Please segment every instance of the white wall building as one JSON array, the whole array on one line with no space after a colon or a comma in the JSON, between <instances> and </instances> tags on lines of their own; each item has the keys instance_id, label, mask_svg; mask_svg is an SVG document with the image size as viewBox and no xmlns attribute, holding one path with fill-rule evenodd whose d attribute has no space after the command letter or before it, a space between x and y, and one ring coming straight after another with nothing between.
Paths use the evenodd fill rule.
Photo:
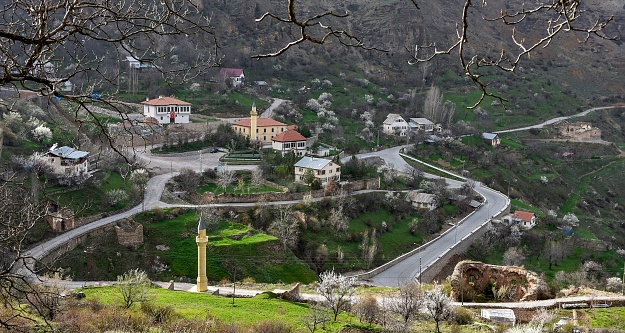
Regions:
<instances>
[{"instance_id":1,"label":"white wall building","mask_svg":"<svg viewBox=\"0 0 625 333\"><path fill-rule=\"evenodd\" d=\"M408 128L408 124L399 114L389 113L383 123L383 131L385 134L392 135L406 136L406 133Z\"/></svg>"},{"instance_id":2,"label":"white wall building","mask_svg":"<svg viewBox=\"0 0 625 333\"><path fill-rule=\"evenodd\" d=\"M329 160L320 158L308 157L304 157L294 165L295 170L295 182L306 183L306 175L309 169L311 171L313 176L317 179L324 185L331 179L333 179L337 182L339 182L341 173L339 165Z\"/></svg>"},{"instance_id":3,"label":"white wall building","mask_svg":"<svg viewBox=\"0 0 625 333\"><path fill-rule=\"evenodd\" d=\"M64 175L76 175L83 174L88 172L88 152L76 150L67 146L57 148L53 147L47 152L46 156L55 174Z\"/></svg>"},{"instance_id":4,"label":"white wall building","mask_svg":"<svg viewBox=\"0 0 625 333\"><path fill-rule=\"evenodd\" d=\"M143 113L146 118L149 117L155 118L160 124L173 123L179 124L180 123L189 123L189 119L191 114L191 104L171 97L158 96L158 98L142 102L144 109Z\"/></svg>"}]
</instances>

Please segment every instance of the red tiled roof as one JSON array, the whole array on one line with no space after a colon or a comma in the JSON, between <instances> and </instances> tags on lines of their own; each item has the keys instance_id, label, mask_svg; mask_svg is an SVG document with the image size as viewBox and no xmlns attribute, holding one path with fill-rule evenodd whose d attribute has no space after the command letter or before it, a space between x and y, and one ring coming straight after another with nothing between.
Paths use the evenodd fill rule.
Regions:
<instances>
[{"instance_id":1,"label":"red tiled roof","mask_svg":"<svg viewBox=\"0 0 625 333\"><path fill-rule=\"evenodd\" d=\"M283 142L288 142L305 141L306 139L305 137L298 132L293 130L289 130L279 134L274 137L273 137L272 141Z\"/></svg>"},{"instance_id":2,"label":"red tiled roof","mask_svg":"<svg viewBox=\"0 0 625 333\"><path fill-rule=\"evenodd\" d=\"M257 118L257 127L281 126L286 126L286 124L280 122L270 118ZM251 127L251 120L249 119L246 119L232 123L232 125L236 125L246 127Z\"/></svg>"},{"instance_id":3,"label":"red tiled roof","mask_svg":"<svg viewBox=\"0 0 625 333\"><path fill-rule=\"evenodd\" d=\"M179 105L191 105L190 103L183 101L170 97L161 96L158 98L142 102L141 104L157 106Z\"/></svg>"},{"instance_id":4,"label":"red tiled roof","mask_svg":"<svg viewBox=\"0 0 625 333\"><path fill-rule=\"evenodd\" d=\"M219 71L219 76L239 77L240 76L243 74L243 69L237 68L221 68L220 73Z\"/></svg>"},{"instance_id":5,"label":"red tiled roof","mask_svg":"<svg viewBox=\"0 0 625 333\"><path fill-rule=\"evenodd\" d=\"M534 217L534 213L530 212L520 211L515 211L514 213L514 217L523 221L531 222Z\"/></svg>"}]
</instances>

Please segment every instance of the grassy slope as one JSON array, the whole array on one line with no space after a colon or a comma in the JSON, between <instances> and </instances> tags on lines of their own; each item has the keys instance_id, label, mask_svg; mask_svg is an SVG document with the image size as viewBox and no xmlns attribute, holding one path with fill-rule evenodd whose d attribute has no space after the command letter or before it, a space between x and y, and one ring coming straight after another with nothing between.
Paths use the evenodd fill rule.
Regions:
<instances>
[{"instance_id":1,"label":"grassy slope","mask_svg":"<svg viewBox=\"0 0 625 333\"><path fill-rule=\"evenodd\" d=\"M197 246L195 241L198 215L193 211L189 211L177 217L143 225L145 243L136 250L119 246L113 232L90 238L84 244L69 252L57 263L57 267L71 267L70 273L75 280L87 279L87 259L84 252L88 246L97 249L92 256L93 263L92 272L98 279L113 280L119 275L132 268L141 267L157 279L164 281L186 277L192 280L197 276ZM207 250L207 273L209 281L217 282L223 279L231 279L232 267L236 267L236 279L240 280L247 277L252 277L259 282L283 282L288 283L297 281L306 283L316 280L316 275L289 251L283 251L275 237L261 233L239 224L225 221L208 233L209 243ZM170 249L162 252L156 248L157 244L166 246ZM155 267L162 267L167 265L164 270L155 271Z\"/></svg>"}]
</instances>

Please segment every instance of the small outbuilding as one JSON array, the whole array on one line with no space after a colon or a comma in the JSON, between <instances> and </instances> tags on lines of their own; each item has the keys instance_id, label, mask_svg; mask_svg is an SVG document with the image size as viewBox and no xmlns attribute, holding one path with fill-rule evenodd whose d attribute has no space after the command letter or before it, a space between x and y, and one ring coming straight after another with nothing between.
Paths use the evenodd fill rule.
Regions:
<instances>
[{"instance_id":1,"label":"small outbuilding","mask_svg":"<svg viewBox=\"0 0 625 333\"><path fill-rule=\"evenodd\" d=\"M511 309L481 309L481 317L485 319L501 324L514 326L516 322L516 317L514 311Z\"/></svg>"}]
</instances>

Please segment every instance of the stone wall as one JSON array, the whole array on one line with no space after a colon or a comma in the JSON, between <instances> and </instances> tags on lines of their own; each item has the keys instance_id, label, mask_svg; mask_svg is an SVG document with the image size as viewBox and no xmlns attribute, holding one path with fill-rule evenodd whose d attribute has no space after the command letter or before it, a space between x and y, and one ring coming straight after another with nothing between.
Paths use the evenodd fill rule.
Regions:
<instances>
[{"instance_id":1,"label":"stone wall","mask_svg":"<svg viewBox=\"0 0 625 333\"><path fill-rule=\"evenodd\" d=\"M533 301L537 300L548 299L552 297L549 286L535 273L519 267L491 265L479 262L463 261L457 264L451 278L451 299L457 301L480 302L492 300L484 295L488 295L501 301L515 302L522 301Z\"/></svg>"},{"instance_id":2,"label":"stone wall","mask_svg":"<svg viewBox=\"0 0 625 333\"><path fill-rule=\"evenodd\" d=\"M202 199L202 202L208 202L216 204L229 203L234 202L245 203L266 202L302 200L306 195L310 195L314 198L318 198L327 196L323 189L314 191L297 193L287 192L280 193L272 192L257 194L223 194L216 196L209 192L205 193ZM374 190L379 189L380 183L379 177L374 179L371 179L355 181L343 184L342 187L349 193L361 190Z\"/></svg>"},{"instance_id":3,"label":"stone wall","mask_svg":"<svg viewBox=\"0 0 625 333\"><path fill-rule=\"evenodd\" d=\"M128 222L124 222L114 227L116 232L118 243L123 246L130 247L135 249L139 247L143 244L144 240L143 229L143 225L136 223Z\"/></svg>"}]
</instances>

